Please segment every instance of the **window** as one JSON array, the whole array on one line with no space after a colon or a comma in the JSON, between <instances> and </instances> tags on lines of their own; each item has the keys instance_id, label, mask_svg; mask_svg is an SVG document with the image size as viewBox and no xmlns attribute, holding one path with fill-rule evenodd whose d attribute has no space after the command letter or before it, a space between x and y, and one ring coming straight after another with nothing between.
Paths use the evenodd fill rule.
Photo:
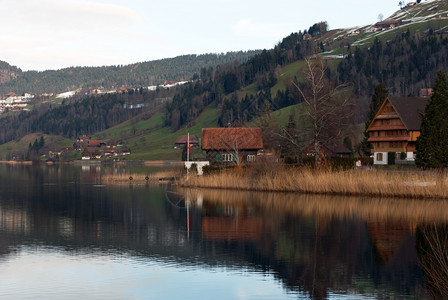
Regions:
<instances>
[{"instance_id":1,"label":"window","mask_svg":"<svg viewBox=\"0 0 448 300\"><path fill-rule=\"evenodd\" d=\"M377 153L376 156L376 160L379 161L383 161L383 153Z\"/></svg>"},{"instance_id":2,"label":"window","mask_svg":"<svg viewBox=\"0 0 448 300\"><path fill-rule=\"evenodd\" d=\"M222 160L225 161L233 161L232 157L233 158L232 154L223 154L222 156Z\"/></svg>"},{"instance_id":3,"label":"window","mask_svg":"<svg viewBox=\"0 0 448 300\"><path fill-rule=\"evenodd\" d=\"M247 155L247 160L248 162L252 162L255 161L255 155Z\"/></svg>"}]
</instances>

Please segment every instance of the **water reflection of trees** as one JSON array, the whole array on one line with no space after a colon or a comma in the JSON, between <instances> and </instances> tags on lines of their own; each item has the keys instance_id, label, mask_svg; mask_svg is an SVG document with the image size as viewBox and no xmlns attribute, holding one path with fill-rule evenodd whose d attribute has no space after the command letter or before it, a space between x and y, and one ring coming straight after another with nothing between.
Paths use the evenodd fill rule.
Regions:
<instances>
[{"instance_id":1,"label":"water reflection of trees","mask_svg":"<svg viewBox=\"0 0 448 300\"><path fill-rule=\"evenodd\" d=\"M439 201L420 201L392 199L364 199L345 197L312 196L292 194L275 194L204 190L200 191L187 190L183 193L192 200L199 195L203 209L203 222L210 212L219 206L222 220L227 220L218 228L223 228L225 224L244 224L238 219L256 219L264 221L262 227L249 238L247 234L247 224L239 228L232 227L232 231L246 232L245 238L241 237L240 242L246 245L251 244L250 250L238 255L245 255L249 261L255 257L259 257L258 261L270 266L289 289L305 292L315 299L326 299L330 291L364 290L366 294L381 298L392 295L402 299L403 295L425 295L421 272L417 264L417 255L415 245L415 229L418 225L433 222L444 224L448 218L447 212L448 205ZM207 231L207 226L202 228L205 242L212 243L217 247L227 247L231 243L238 244L236 240L217 238ZM389 287L394 287L397 292L391 292ZM233 239L238 236L233 233Z\"/></svg>"},{"instance_id":2,"label":"water reflection of trees","mask_svg":"<svg viewBox=\"0 0 448 300\"><path fill-rule=\"evenodd\" d=\"M417 249L422 270L423 270L425 283L429 294L431 295L433 299L448 299L448 225L433 225L422 225L417 228Z\"/></svg>"},{"instance_id":3,"label":"water reflection of trees","mask_svg":"<svg viewBox=\"0 0 448 300\"><path fill-rule=\"evenodd\" d=\"M179 191L179 198L168 202L163 188L122 186L104 188L82 183L99 176L95 168L83 173L76 169L63 170L59 167L51 168L29 166L19 172L0 167L0 176L11 181L6 188L0 189L0 245L12 245L32 241L76 251L92 247L101 251L125 251L132 254L189 264L198 264L210 266L242 267L273 274L288 290L309 295L314 299L327 299L330 292L349 292L382 298L393 295L400 299L399 293L419 296L423 294L423 276L419 270L414 236L415 228L424 228L425 224L447 224L447 205L440 201L388 200L282 194L250 193L204 190L200 192L193 190ZM7 253L9 247L0 247L0 253ZM418 253L423 266L425 257ZM180 206L173 205L179 200L183 201ZM191 223L187 230L187 216Z\"/></svg>"}]
</instances>

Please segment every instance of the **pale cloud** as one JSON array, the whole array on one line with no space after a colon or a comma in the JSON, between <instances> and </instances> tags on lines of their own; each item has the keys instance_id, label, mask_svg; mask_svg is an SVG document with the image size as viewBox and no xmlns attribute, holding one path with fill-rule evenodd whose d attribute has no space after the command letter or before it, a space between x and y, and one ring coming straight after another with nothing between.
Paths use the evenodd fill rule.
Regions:
<instances>
[{"instance_id":1,"label":"pale cloud","mask_svg":"<svg viewBox=\"0 0 448 300\"><path fill-rule=\"evenodd\" d=\"M332 29L375 22L380 11L386 17L399 7L388 0L342 0L338 2L317 1L278 0L275 4L268 0L193 0L189 1L181 0L162 1L150 0L0 0L0 59L26 70L58 69L71 66L94 66L124 64L170 57L178 55L271 48L283 38L293 32L306 29L314 23L326 20Z\"/></svg>"},{"instance_id":2,"label":"pale cloud","mask_svg":"<svg viewBox=\"0 0 448 300\"><path fill-rule=\"evenodd\" d=\"M85 1L63 0L44 0L40 1L30 0L7 0L2 2L2 9L0 13L0 28L9 28L1 31L0 42L3 46L0 59L14 64L17 60L18 66L25 69L32 69L41 68L40 64L50 67L65 67L75 65L98 65L109 64L120 59L106 48L121 48L120 44L137 40L148 42L158 40L143 32L134 29L142 24L142 18L139 13L127 7L111 4L104 4Z\"/></svg>"},{"instance_id":3,"label":"pale cloud","mask_svg":"<svg viewBox=\"0 0 448 300\"><path fill-rule=\"evenodd\" d=\"M233 30L237 36L246 37L281 37L287 30L287 25L283 24L256 23L251 20L247 19L241 19L233 26Z\"/></svg>"}]
</instances>

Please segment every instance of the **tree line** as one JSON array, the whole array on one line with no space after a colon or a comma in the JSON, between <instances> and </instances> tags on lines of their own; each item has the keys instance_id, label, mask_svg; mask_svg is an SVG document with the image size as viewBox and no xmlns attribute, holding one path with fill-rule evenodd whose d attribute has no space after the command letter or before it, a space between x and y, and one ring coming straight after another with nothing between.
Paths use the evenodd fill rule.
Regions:
<instances>
[{"instance_id":1,"label":"tree line","mask_svg":"<svg viewBox=\"0 0 448 300\"><path fill-rule=\"evenodd\" d=\"M391 95L398 96L419 96L420 89L431 87L435 79L435 75L439 69L447 69L448 65L448 37L441 33L437 34L430 28L427 36L422 36L422 34L417 32L413 34L408 30L397 35L390 40L386 41L382 41L376 38L370 47L357 47L354 49L350 49L348 54L338 66L336 80L343 82L351 82L353 86L354 91L357 95L366 96L371 95L375 87L380 83L384 84Z\"/></svg>"},{"instance_id":2,"label":"tree line","mask_svg":"<svg viewBox=\"0 0 448 300\"><path fill-rule=\"evenodd\" d=\"M4 62L0 62L0 75L4 69L8 73L14 72L16 76L6 76L4 81L0 81L0 95L5 95L10 92L15 92L16 94L31 93L55 93L72 90L79 88L100 87L110 88L124 86L132 87L137 86L148 86L162 84L166 81L175 81L182 78L189 79L196 73L200 72L201 68L215 67L216 65L225 64L235 61L239 63L243 63L261 51L255 50L252 51L242 51L217 54L187 55L146 62L142 62L128 65L123 65L96 67L72 67L59 70L51 70L39 72L33 71L22 72L19 68L13 67Z\"/></svg>"},{"instance_id":3,"label":"tree line","mask_svg":"<svg viewBox=\"0 0 448 300\"><path fill-rule=\"evenodd\" d=\"M305 58L312 55L315 51L313 42L304 38L305 34L312 34L316 35L325 33L328 27L326 21L312 25L308 31L292 33L286 37L271 50L264 50L257 54L246 62L242 63L235 62L228 64L219 65L215 68L202 68L199 74L194 74L193 79L200 79L191 88L182 90L179 94L175 96L172 103L166 105L165 124L176 130L191 123L209 103L216 100L218 108L218 125L223 126L230 124L241 124L257 116L260 108L268 106L274 110L294 104L298 102L294 95L295 91L292 84L272 98L269 91L276 84L280 67ZM255 84L258 94L247 96L242 99L237 99L233 93L250 84Z\"/></svg>"},{"instance_id":4,"label":"tree line","mask_svg":"<svg viewBox=\"0 0 448 300\"><path fill-rule=\"evenodd\" d=\"M5 143L23 136L30 133L37 132L53 135L59 135L73 139L82 134L91 135L97 132L102 131L136 117L149 118L156 107L160 106L164 99L171 97L175 91L167 91L163 89L159 91L149 91L146 89L138 89L136 92L132 91L121 94L108 94L91 96L81 99L66 99L62 105L48 104L44 104L37 106L31 111L24 111L17 113L4 116L0 120L0 143Z\"/></svg>"}]
</instances>

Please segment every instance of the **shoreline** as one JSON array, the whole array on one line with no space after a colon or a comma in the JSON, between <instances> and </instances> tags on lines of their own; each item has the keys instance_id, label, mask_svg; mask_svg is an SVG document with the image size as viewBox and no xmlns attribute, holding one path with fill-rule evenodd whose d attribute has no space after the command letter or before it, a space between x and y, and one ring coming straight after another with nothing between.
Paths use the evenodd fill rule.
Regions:
<instances>
[{"instance_id":1,"label":"shoreline","mask_svg":"<svg viewBox=\"0 0 448 300\"><path fill-rule=\"evenodd\" d=\"M209 175L184 177L179 183L180 187L191 188L261 192L291 193L317 195L336 195L341 196L393 198L415 199L448 200L448 175L439 173L426 173L410 172L402 173L355 169L344 171L314 170L303 168L296 169L280 167L275 170L245 170L237 168L233 170L222 170Z\"/></svg>"},{"instance_id":2,"label":"shoreline","mask_svg":"<svg viewBox=\"0 0 448 300\"><path fill-rule=\"evenodd\" d=\"M0 164L8 164L37 165L54 165L63 164L86 165L109 165L113 164L120 165L145 165L152 166L150 165L163 166L183 166L185 162L181 161L167 161L161 160L147 161L135 160L115 161L93 160L79 160L59 162L45 161L47 162L41 161L34 162L32 161L12 161L0 160Z\"/></svg>"}]
</instances>

